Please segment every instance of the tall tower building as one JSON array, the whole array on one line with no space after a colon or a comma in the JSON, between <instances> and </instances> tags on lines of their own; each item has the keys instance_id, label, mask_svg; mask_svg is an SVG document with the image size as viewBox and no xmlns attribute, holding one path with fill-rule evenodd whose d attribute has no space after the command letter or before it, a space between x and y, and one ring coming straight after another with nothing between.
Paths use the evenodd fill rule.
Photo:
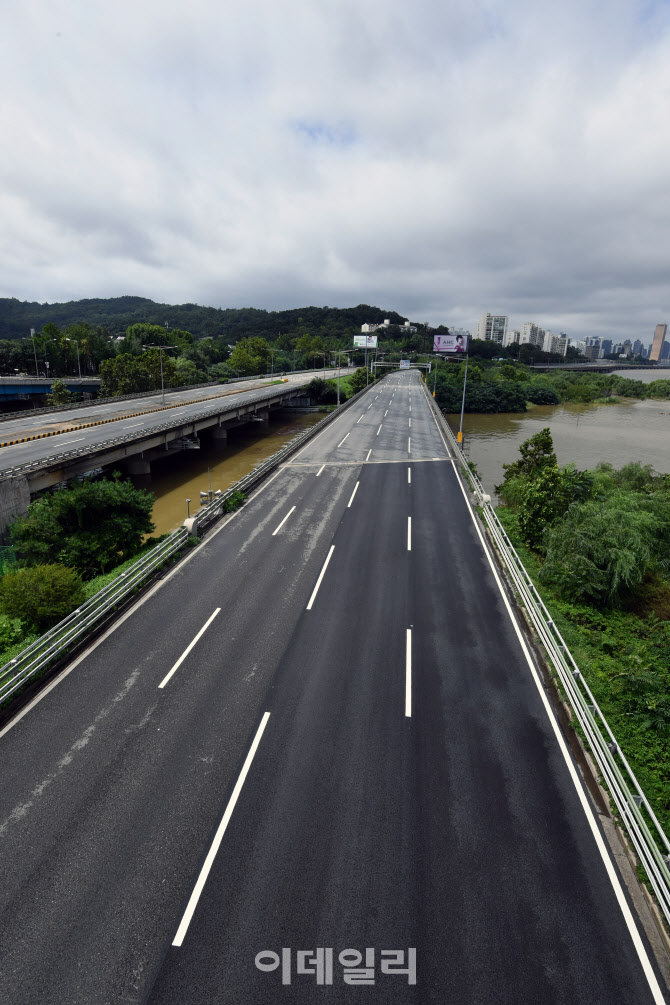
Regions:
<instances>
[{"instance_id":1,"label":"tall tower building","mask_svg":"<svg viewBox=\"0 0 670 1005\"><path fill-rule=\"evenodd\" d=\"M488 313L483 315L478 324L476 338L483 340L491 340L502 345L504 340L508 320L508 316L495 316Z\"/></svg>"},{"instance_id":2,"label":"tall tower building","mask_svg":"<svg viewBox=\"0 0 670 1005\"><path fill-rule=\"evenodd\" d=\"M651 351L649 357L650 360L657 361L662 358L662 352L668 325L664 323L656 325Z\"/></svg>"}]
</instances>

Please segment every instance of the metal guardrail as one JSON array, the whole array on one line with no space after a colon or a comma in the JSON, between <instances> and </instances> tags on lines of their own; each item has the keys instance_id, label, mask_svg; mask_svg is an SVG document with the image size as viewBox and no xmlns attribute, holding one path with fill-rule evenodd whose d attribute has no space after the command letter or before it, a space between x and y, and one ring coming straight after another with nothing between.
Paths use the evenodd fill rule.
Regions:
<instances>
[{"instance_id":1,"label":"metal guardrail","mask_svg":"<svg viewBox=\"0 0 670 1005\"><path fill-rule=\"evenodd\" d=\"M455 454L472 486L481 508L485 524L523 605L561 684L570 707L582 730L590 751L596 762L630 839L643 866L666 921L670 925L670 843L635 775L581 672L499 519L476 473L471 470L446 420L430 395L426 391L429 402L439 417Z\"/></svg>"},{"instance_id":2,"label":"metal guardrail","mask_svg":"<svg viewBox=\"0 0 670 1005\"><path fill-rule=\"evenodd\" d=\"M48 667L54 660L64 655L129 595L154 571L183 548L189 537L187 526L182 526L64 619L34 642L0 669L0 705L37 674ZM315 425L294 437L291 441L247 475L206 505L194 516L191 533L200 531L210 522L222 515L226 501L236 492L247 492L324 427L338 416L366 391L355 395Z\"/></svg>"}]
</instances>

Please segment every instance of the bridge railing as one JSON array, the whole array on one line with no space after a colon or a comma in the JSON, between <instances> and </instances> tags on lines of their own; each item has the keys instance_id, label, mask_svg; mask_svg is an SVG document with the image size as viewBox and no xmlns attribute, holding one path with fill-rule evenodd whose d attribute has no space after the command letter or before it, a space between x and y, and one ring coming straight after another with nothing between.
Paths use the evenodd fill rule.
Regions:
<instances>
[{"instance_id":1,"label":"bridge railing","mask_svg":"<svg viewBox=\"0 0 670 1005\"><path fill-rule=\"evenodd\" d=\"M152 574L184 548L189 537L189 530L184 525L167 537L105 587L7 663L0 668L0 706L17 691L77 645L143 583ZM223 493L203 507L194 516L192 533L202 530L208 523L222 515L227 500L236 492L246 492L286 460L314 435L338 416L366 391L361 391L313 426L296 436L286 445Z\"/></svg>"},{"instance_id":2,"label":"bridge railing","mask_svg":"<svg viewBox=\"0 0 670 1005\"><path fill-rule=\"evenodd\" d=\"M497 551L514 585L515 590L538 636L605 783L631 842L644 869L666 921L670 925L670 843L617 740L605 718L589 686L500 521L477 475L470 467L446 420L431 396L427 393L430 404L439 417L440 423L480 505L484 521Z\"/></svg>"}]
</instances>

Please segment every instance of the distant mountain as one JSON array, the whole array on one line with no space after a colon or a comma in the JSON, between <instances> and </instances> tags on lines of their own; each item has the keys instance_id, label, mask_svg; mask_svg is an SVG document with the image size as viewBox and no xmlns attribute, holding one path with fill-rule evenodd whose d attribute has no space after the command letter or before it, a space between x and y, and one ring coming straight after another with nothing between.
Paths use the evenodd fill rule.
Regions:
<instances>
[{"instance_id":1,"label":"distant mountain","mask_svg":"<svg viewBox=\"0 0 670 1005\"><path fill-rule=\"evenodd\" d=\"M300 328L313 333L340 335L360 330L360 325L367 322L379 323L387 318L394 324L401 324L407 319L394 312L363 304L351 308L305 307L283 311L267 311L255 308L221 309L190 304L175 305L159 304L143 297L125 296L105 299L87 299L62 303L45 304L0 298L0 339L7 339L28 335L31 327L38 331L50 321L62 329L72 323L84 322L107 329L110 335L122 334L129 325L140 322L159 324L190 331L194 335L222 335L236 339L247 335L275 336L279 333L289 334Z\"/></svg>"}]
</instances>

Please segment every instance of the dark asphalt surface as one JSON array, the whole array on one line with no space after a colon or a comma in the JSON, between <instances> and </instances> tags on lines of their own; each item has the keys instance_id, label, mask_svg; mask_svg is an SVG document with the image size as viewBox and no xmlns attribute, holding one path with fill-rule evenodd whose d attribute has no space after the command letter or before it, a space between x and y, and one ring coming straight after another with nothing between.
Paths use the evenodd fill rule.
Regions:
<instances>
[{"instance_id":1,"label":"dark asphalt surface","mask_svg":"<svg viewBox=\"0 0 670 1005\"><path fill-rule=\"evenodd\" d=\"M12 1005L97 1005L101 1003L252 1003L344 1001L560 1005L646 1005L654 1000L582 807L471 519L452 462L415 373L389 377L318 435L14 726L0 735L0 836L4 877L0 918L0 1001ZM171 947L202 865L265 712L271 713L181 947ZM374 985L345 984L338 953L374 949ZM296 973L297 952L334 949L332 985L317 985L315 973ZM417 983L381 970L382 952L416 948ZM291 950L291 985L281 985L281 969L263 973L253 965L258 952ZM157 687L216 608L221 611L163 689ZM405 714L407 629L412 630L411 717ZM332 554L310 610L305 610L332 547Z\"/></svg>"},{"instance_id":2,"label":"dark asphalt surface","mask_svg":"<svg viewBox=\"0 0 670 1005\"><path fill-rule=\"evenodd\" d=\"M84 408L35 416L28 413L22 417L4 422L0 427L0 443L36 435L40 433L67 430L48 437L0 447L0 470L22 464L49 458L65 450L102 446L116 437L132 434L138 438L151 434L155 428L169 422L175 426L188 425L190 417L206 412L218 414L222 407L232 409L241 402L259 399L275 386L270 379L255 379L228 385L204 387L165 393L165 406L174 406L183 403L182 407L163 408L161 394L119 402L107 401ZM288 375L289 385L303 385L316 376L322 376L323 370ZM106 419L103 424L89 428L72 428ZM328 380L337 375L337 370L326 370ZM354 372L343 368L342 374Z\"/></svg>"}]
</instances>

